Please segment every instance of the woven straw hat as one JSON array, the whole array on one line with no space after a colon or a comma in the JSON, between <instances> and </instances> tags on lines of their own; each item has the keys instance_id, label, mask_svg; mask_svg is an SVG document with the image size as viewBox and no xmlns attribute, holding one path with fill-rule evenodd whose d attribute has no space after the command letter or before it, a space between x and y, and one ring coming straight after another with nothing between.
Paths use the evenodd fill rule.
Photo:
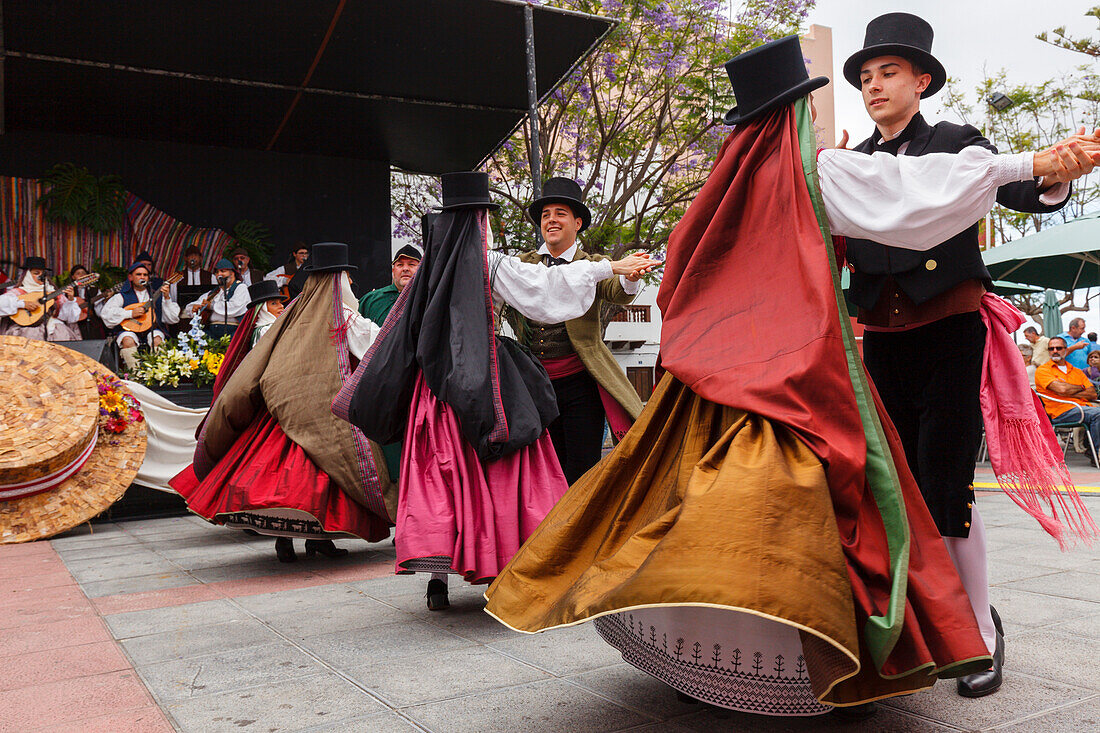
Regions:
<instances>
[{"instance_id":1,"label":"woven straw hat","mask_svg":"<svg viewBox=\"0 0 1100 733\"><path fill-rule=\"evenodd\" d=\"M55 344L13 336L0 336L0 420L0 507L0 544L26 542L50 537L83 523L103 512L122 497L141 464L146 451L146 425L143 421L130 423L120 435L101 429L97 377L115 377L111 371L83 354ZM58 485L38 493L28 494L44 483Z\"/></svg>"}]
</instances>

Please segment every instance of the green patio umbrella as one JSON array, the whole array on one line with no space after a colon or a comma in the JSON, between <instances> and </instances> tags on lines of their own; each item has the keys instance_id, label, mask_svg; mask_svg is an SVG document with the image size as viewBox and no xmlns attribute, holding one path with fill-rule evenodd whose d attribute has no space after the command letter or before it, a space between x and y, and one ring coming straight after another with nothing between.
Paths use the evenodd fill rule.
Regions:
<instances>
[{"instance_id":1,"label":"green patio umbrella","mask_svg":"<svg viewBox=\"0 0 1100 733\"><path fill-rule=\"evenodd\" d=\"M1043 333L1047 336L1053 336L1063 332L1062 320L1057 297L1055 291L1051 289L1046 289L1044 297L1044 302L1042 310L1043 322Z\"/></svg>"},{"instance_id":2,"label":"green patio umbrella","mask_svg":"<svg viewBox=\"0 0 1100 733\"><path fill-rule=\"evenodd\" d=\"M983 259L993 278L1064 291L1070 291L1080 288L1100 286L1100 213L1083 216L1066 223L1049 227L1026 237L986 250L983 254Z\"/></svg>"},{"instance_id":3,"label":"green patio umbrella","mask_svg":"<svg viewBox=\"0 0 1100 733\"><path fill-rule=\"evenodd\" d=\"M1001 280L993 281L992 293L1004 297L1015 295L1024 295L1037 294L1043 292L1043 288Z\"/></svg>"}]
</instances>

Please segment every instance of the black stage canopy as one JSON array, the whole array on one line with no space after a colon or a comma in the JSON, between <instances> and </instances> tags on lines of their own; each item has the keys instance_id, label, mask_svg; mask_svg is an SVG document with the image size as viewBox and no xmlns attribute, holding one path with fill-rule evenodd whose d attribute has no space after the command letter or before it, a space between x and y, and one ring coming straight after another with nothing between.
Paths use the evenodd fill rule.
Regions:
<instances>
[{"instance_id":1,"label":"black stage canopy","mask_svg":"<svg viewBox=\"0 0 1100 733\"><path fill-rule=\"evenodd\" d=\"M428 173L473 169L518 127L528 109L524 3L518 0L210 0L185 2L158 0L2 0L3 129L74 133L385 161L409 171ZM612 30L613 20L534 5L533 14L538 99L542 99Z\"/></svg>"}]
</instances>

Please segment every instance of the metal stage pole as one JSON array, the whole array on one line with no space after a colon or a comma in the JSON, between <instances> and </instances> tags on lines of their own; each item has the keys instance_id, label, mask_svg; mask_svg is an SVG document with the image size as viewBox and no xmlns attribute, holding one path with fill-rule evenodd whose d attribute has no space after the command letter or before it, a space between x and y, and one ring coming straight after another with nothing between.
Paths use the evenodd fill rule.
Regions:
<instances>
[{"instance_id":1,"label":"metal stage pole","mask_svg":"<svg viewBox=\"0 0 1100 733\"><path fill-rule=\"evenodd\" d=\"M537 107L538 103L535 48L533 21L533 11L530 4L525 4L524 9L525 33L525 47L527 67L526 73L528 97L529 139L528 154L532 180L533 196L534 200L541 197L540 145ZM538 222L535 222L536 238L536 246L542 242Z\"/></svg>"}]
</instances>

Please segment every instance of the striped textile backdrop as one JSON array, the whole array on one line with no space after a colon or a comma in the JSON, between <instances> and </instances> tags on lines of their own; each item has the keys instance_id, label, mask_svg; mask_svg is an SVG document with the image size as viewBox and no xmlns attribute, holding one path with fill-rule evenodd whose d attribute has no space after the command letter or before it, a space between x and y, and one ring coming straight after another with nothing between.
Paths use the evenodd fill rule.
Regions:
<instances>
[{"instance_id":1,"label":"striped textile backdrop","mask_svg":"<svg viewBox=\"0 0 1100 733\"><path fill-rule=\"evenodd\" d=\"M83 228L45 221L42 209L35 204L47 187L38 180L0 176L0 258L20 263L28 255L42 256L58 275L66 274L75 263L91 267L96 260L127 267L139 251L146 250L152 255L158 274L165 275L178 269L184 249L191 244L197 245L203 253L203 267L208 268L236 241L221 229L193 227L175 219L132 194L127 192L126 216L121 230L107 234L99 234Z\"/></svg>"}]
</instances>

